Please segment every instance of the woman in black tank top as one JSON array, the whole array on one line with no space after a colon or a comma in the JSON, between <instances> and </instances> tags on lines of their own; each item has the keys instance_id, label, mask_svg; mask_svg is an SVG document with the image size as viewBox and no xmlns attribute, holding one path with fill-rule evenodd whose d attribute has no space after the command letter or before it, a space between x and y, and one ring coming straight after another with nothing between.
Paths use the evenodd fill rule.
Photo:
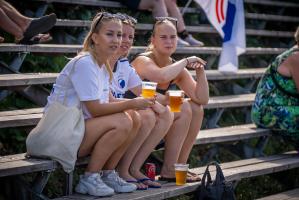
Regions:
<instances>
[{"instance_id":1,"label":"woman in black tank top","mask_svg":"<svg viewBox=\"0 0 299 200\"><path fill-rule=\"evenodd\" d=\"M149 80L158 83L157 89L161 91L162 94L158 96L158 101L164 105L168 105L168 95L163 95L163 91L168 90L172 84L176 84L179 89L184 91L189 98L184 101L181 107L181 112L174 113L174 119L173 123L165 137L165 147L164 162L161 171L161 180L175 181L174 164L177 163L186 163L191 150L202 123L203 117L203 109L202 105L207 104L209 96L208 85L204 68L205 62L200 58L193 56L174 62L171 56L176 51L177 38L175 18L157 18L153 28L153 33L151 37L151 42L146 52L137 56L131 64L136 70L140 77L144 80ZM188 174L187 179L188 182L199 181L200 177L194 174ZM196 71L196 82L186 68L188 66Z\"/></svg>"}]
</instances>

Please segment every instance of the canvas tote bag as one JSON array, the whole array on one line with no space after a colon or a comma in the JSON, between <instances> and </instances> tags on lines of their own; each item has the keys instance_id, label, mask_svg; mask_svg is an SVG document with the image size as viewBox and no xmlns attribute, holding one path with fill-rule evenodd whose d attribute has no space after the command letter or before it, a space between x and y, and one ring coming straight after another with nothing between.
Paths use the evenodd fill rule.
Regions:
<instances>
[{"instance_id":1,"label":"canvas tote bag","mask_svg":"<svg viewBox=\"0 0 299 200\"><path fill-rule=\"evenodd\" d=\"M77 153L83 138L85 130L84 119L81 107L81 105L79 110L76 106L70 107L65 106L66 98L67 94L66 89L65 93L63 103L58 102L57 99L49 106L47 112L43 114L42 118L34 129L31 131L26 140L27 154L29 156L45 158L49 158L59 162L62 166L65 172L69 173L74 170L75 163L77 159ZM69 75L70 76L74 69L74 65Z\"/></svg>"}]
</instances>

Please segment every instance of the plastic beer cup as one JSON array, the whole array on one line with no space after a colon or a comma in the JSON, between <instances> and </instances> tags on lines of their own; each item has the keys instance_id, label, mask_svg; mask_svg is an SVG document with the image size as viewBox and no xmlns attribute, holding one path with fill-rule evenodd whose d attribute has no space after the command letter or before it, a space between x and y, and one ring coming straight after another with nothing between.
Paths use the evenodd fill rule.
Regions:
<instances>
[{"instance_id":1,"label":"plastic beer cup","mask_svg":"<svg viewBox=\"0 0 299 200\"><path fill-rule=\"evenodd\" d=\"M157 83L153 82L147 82L143 81L142 84L142 92L141 96L145 98L149 98L154 97L156 91Z\"/></svg>"},{"instance_id":2,"label":"plastic beer cup","mask_svg":"<svg viewBox=\"0 0 299 200\"><path fill-rule=\"evenodd\" d=\"M182 164L176 163L178 164L174 164L175 169L176 185L185 185L186 183L187 173L189 165L190 164Z\"/></svg>"},{"instance_id":3,"label":"plastic beer cup","mask_svg":"<svg viewBox=\"0 0 299 200\"><path fill-rule=\"evenodd\" d=\"M181 106L183 102L183 96L184 92L181 90L169 90L169 102L170 110L173 112L180 112L181 110Z\"/></svg>"}]
</instances>

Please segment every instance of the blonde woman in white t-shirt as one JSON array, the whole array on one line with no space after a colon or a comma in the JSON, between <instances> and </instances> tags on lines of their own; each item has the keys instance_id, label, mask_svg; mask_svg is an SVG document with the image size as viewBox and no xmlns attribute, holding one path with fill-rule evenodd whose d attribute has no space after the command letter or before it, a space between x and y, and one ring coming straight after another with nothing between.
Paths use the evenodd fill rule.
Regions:
<instances>
[{"instance_id":1,"label":"blonde woman in white t-shirt","mask_svg":"<svg viewBox=\"0 0 299 200\"><path fill-rule=\"evenodd\" d=\"M127 181L137 184L137 190L144 190L148 188L157 188L162 187L160 183L151 180L146 176L140 170L144 162L153 150L157 144L161 141L168 131L173 121L173 115L167 106L163 106L157 102L150 108L138 111L141 118L141 125L136 136L126 151L119 163L117 169L121 177ZM141 86L142 82L139 76L131 66L126 58L127 55L133 44L135 31L136 19L124 14L125 18L123 21L123 29L122 42L119 49L115 55L110 58L110 66L113 72L113 79L110 87L114 97L121 98L125 97L126 92L129 91L139 97L141 93Z\"/></svg>"},{"instance_id":2,"label":"blonde woman in white t-shirt","mask_svg":"<svg viewBox=\"0 0 299 200\"><path fill-rule=\"evenodd\" d=\"M120 102L116 101L109 92L109 83L112 79L112 73L109 66L108 60L110 56L114 54L120 46L122 33L122 24L120 20L121 16L103 12L97 14L94 18L91 25L91 29L84 40L83 49L79 55L71 60L65 67L58 77L53 91L48 99L48 105L55 100L60 101L64 99L62 89L67 91L66 103L70 106L77 105L81 105L85 119L85 132L84 137L79 149L78 156L82 157L90 155L90 159L84 175L80 176L80 180L75 189L77 193L89 194L95 196L109 196L114 194L114 192L131 192L137 189L134 184L126 182L118 176L114 169L123 153L123 146L129 137L134 137L139 127L139 115L133 109L145 109L156 103L154 98L149 99L139 98Z\"/></svg>"}]
</instances>

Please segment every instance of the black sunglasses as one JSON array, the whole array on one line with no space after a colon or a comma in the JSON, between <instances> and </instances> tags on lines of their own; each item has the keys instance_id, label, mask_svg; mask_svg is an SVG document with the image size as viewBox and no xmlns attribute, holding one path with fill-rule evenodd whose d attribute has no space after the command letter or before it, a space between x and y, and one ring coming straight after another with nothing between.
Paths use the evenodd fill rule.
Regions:
<instances>
[{"instance_id":1,"label":"black sunglasses","mask_svg":"<svg viewBox=\"0 0 299 200\"><path fill-rule=\"evenodd\" d=\"M125 20L125 16L121 14L114 14L106 12L100 12L102 13L98 13L95 17L95 18L98 17L98 18L95 24L94 28L96 28L101 20L104 18L112 19L113 18L119 19L122 20L120 21Z\"/></svg>"},{"instance_id":2,"label":"black sunglasses","mask_svg":"<svg viewBox=\"0 0 299 200\"><path fill-rule=\"evenodd\" d=\"M123 20L122 19L123 22L130 21L128 22L135 26L137 23L137 19L135 19L135 18L124 13L118 13L115 15L119 15L122 16Z\"/></svg>"},{"instance_id":3,"label":"black sunglasses","mask_svg":"<svg viewBox=\"0 0 299 200\"><path fill-rule=\"evenodd\" d=\"M173 23L177 29L177 21L179 21L175 18L171 17L155 17L155 22L153 26L153 31L154 29L156 24L159 23L163 22L167 20Z\"/></svg>"}]
</instances>

